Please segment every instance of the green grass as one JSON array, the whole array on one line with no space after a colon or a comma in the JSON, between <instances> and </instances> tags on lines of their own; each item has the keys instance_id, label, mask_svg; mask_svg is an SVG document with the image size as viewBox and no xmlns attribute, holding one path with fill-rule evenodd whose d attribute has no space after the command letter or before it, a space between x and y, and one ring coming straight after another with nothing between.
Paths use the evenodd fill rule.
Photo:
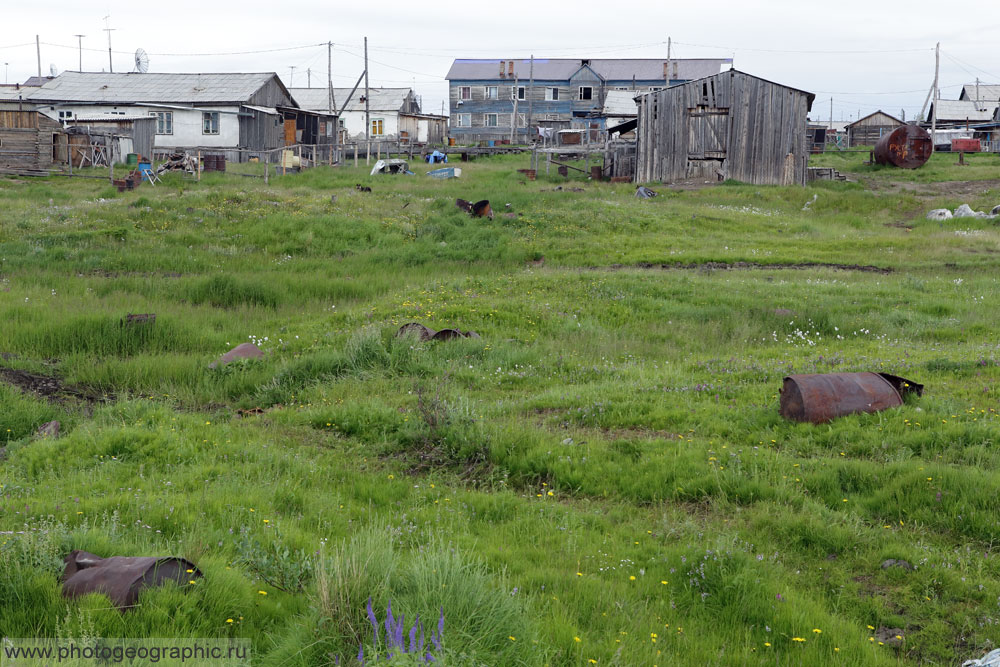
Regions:
<instances>
[{"instance_id":1,"label":"green grass","mask_svg":"<svg viewBox=\"0 0 1000 667\"><path fill-rule=\"evenodd\" d=\"M545 176L525 182L526 156L475 160L457 181L412 177L369 177L364 168L316 169L270 181L214 173L199 183L169 174L161 185L119 195L97 179L0 180L0 365L54 377L102 403L68 397L53 402L0 382L0 634L7 636L242 637L252 640L255 663L282 665L349 664L362 644L369 659L389 650L372 636L364 608L370 597L381 621L388 606L431 629L445 612L443 663L523 665L762 665L951 664L983 654L996 643L1000 565L993 547L1000 519L998 288L999 228L990 220L927 221L926 210L967 203L980 210L1000 203L1000 157L976 155L962 168L943 153L915 172L863 166L864 154L826 154L814 158L856 180L789 188L738 184L687 192L656 185L660 197L639 201L631 186ZM789 372L889 371L926 384L924 396L882 414L849 416L821 426L785 422L777 413L778 388ZM122 615L99 596L67 601L60 596L61 558L73 548L105 555L181 555L207 575L187 591L171 586L145 592L137 609ZM409 321L475 331L482 337L438 343L394 336ZM257 342L266 356L209 370L214 358L247 340ZM453 205L456 198L492 200L494 220L472 218ZM60 438L39 440L33 432L52 418L64 424ZM157 313L153 326L123 325L128 313ZM880 568L886 559L906 559L915 569ZM889 628L901 628L903 639L880 642Z\"/></svg>"}]
</instances>

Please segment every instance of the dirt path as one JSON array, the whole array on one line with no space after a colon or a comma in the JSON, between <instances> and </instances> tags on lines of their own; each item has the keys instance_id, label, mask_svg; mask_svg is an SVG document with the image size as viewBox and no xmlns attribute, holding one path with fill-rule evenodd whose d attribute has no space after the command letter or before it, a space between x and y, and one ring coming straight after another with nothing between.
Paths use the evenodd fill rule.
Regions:
<instances>
[{"instance_id":1,"label":"dirt path","mask_svg":"<svg viewBox=\"0 0 1000 667\"><path fill-rule=\"evenodd\" d=\"M90 403L105 402L109 397L66 385L57 377L32 374L25 371L0 367L0 380L9 384L23 391L32 393L54 403L60 403L68 399L74 399Z\"/></svg>"}]
</instances>

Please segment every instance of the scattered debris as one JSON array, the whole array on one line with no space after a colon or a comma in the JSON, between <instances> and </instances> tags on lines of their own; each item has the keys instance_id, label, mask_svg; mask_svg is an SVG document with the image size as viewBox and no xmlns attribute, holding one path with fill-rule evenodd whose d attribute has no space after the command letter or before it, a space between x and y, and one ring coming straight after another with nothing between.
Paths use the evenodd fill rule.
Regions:
<instances>
[{"instance_id":1,"label":"scattered debris","mask_svg":"<svg viewBox=\"0 0 1000 667\"><path fill-rule=\"evenodd\" d=\"M441 341L450 340L456 338L481 338L478 333L471 331L462 331L458 329L444 329L436 331L425 326L419 323L414 322L405 324L398 329L397 333L397 337L403 337L409 335L416 335L420 341L436 340Z\"/></svg>"},{"instance_id":2,"label":"scattered debris","mask_svg":"<svg viewBox=\"0 0 1000 667\"><path fill-rule=\"evenodd\" d=\"M1000 206L996 206L988 213L981 211L975 211L967 204L962 204L952 212L948 209L935 209L928 212L927 219L932 220L941 221L953 218L971 218L988 219L1000 216Z\"/></svg>"},{"instance_id":3,"label":"scattered debris","mask_svg":"<svg viewBox=\"0 0 1000 667\"><path fill-rule=\"evenodd\" d=\"M815 192L811 200L805 203L801 210L805 211L810 209L811 205L815 203L818 199L818 194Z\"/></svg>"},{"instance_id":4,"label":"scattered debris","mask_svg":"<svg viewBox=\"0 0 1000 667\"><path fill-rule=\"evenodd\" d=\"M195 565L186 559L174 557L117 557L103 558L81 550L74 550L65 559L66 565L63 576L63 596L71 598L93 593L105 593L121 611L136 606L140 591L147 587L158 586L168 581L174 581L183 588L204 576Z\"/></svg>"},{"instance_id":5,"label":"scattered debris","mask_svg":"<svg viewBox=\"0 0 1000 667\"><path fill-rule=\"evenodd\" d=\"M362 185L363 184L356 184L355 188L357 191L370 193L372 191L371 187Z\"/></svg>"},{"instance_id":6,"label":"scattered debris","mask_svg":"<svg viewBox=\"0 0 1000 667\"><path fill-rule=\"evenodd\" d=\"M402 174L413 175L414 173L409 170L409 166L407 161L400 159L383 159L376 162L370 174L373 176L376 174L391 174L395 175Z\"/></svg>"},{"instance_id":7,"label":"scattered debris","mask_svg":"<svg viewBox=\"0 0 1000 667\"><path fill-rule=\"evenodd\" d=\"M442 179L459 178L462 173L462 169L458 167L447 167L428 171L427 175L433 178Z\"/></svg>"},{"instance_id":8,"label":"scattered debris","mask_svg":"<svg viewBox=\"0 0 1000 667\"><path fill-rule=\"evenodd\" d=\"M881 563L881 569L886 570L895 567L907 570L913 570L914 568L908 561L900 559L888 559Z\"/></svg>"},{"instance_id":9,"label":"scattered debris","mask_svg":"<svg viewBox=\"0 0 1000 667\"><path fill-rule=\"evenodd\" d=\"M493 214L489 200L481 200L474 203L461 199L456 199L456 206L466 212L475 217L486 217L492 220Z\"/></svg>"},{"instance_id":10,"label":"scattered debris","mask_svg":"<svg viewBox=\"0 0 1000 667\"><path fill-rule=\"evenodd\" d=\"M215 368L220 365L225 365L237 359L249 359L260 358L264 356L263 351L258 347L252 343L242 343L223 355L215 361L209 364L209 368Z\"/></svg>"},{"instance_id":11,"label":"scattered debris","mask_svg":"<svg viewBox=\"0 0 1000 667\"><path fill-rule=\"evenodd\" d=\"M569 188L565 188L562 186L556 186L552 191L556 192L560 191L581 192L586 191L582 188L576 187Z\"/></svg>"},{"instance_id":12,"label":"scattered debris","mask_svg":"<svg viewBox=\"0 0 1000 667\"><path fill-rule=\"evenodd\" d=\"M635 194L636 197L645 199L649 199L657 196L658 193L644 186L637 186Z\"/></svg>"},{"instance_id":13,"label":"scattered debris","mask_svg":"<svg viewBox=\"0 0 1000 667\"><path fill-rule=\"evenodd\" d=\"M336 203L337 201L337 195L333 194L335 195L331 195L330 200L331 203Z\"/></svg>"},{"instance_id":14,"label":"scattered debris","mask_svg":"<svg viewBox=\"0 0 1000 667\"><path fill-rule=\"evenodd\" d=\"M59 434L61 424L57 419L44 424L38 428L37 433L38 436L43 438L48 437L57 438Z\"/></svg>"},{"instance_id":15,"label":"scattered debris","mask_svg":"<svg viewBox=\"0 0 1000 667\"><path fill-rule=\"evenodd\" d=\"M437 150L433 151L425 156L425 161L430 164L439 163L448 163L448 155Z\"/></svg>"},{"instance_id":16,"label":"scattered debris","mask_svg":"<svg viewBox=\"0 0 1000 667\"><path fill-rule=\"evenodd\" d=\"M961 667L1000 667L1000 649L994 649L981 658L979 659L971 659L962 663Z\"/></svg>"},{"instance_id":17,"label":"scattered debris","mask_svg":"<svg viewBox=\"0 0 1000 667\"><path fill-rule=\"evenodd\" d=\"M837 417L858 413L871 413L903 405L903 394L912 393L922 395L923 385L886 373L861 372L857 373L806 374L786 376L780 394L780 414L786 419L817 424L827 422Z\"/></svg>"},{"instance_id":18,"label":"scattered debris","mask_svg":"<svg viewBox=\"0 0 1000 667\"><path fill-rule=\"evenodd\" d=\"M248 409L238 409L237 414L242 418L261 415L265 413L265 410L259 407L256 407Z\"/></svg>"},{"instance_id":19,"label":"scattered debris","mask_svg":"<svg viewBox=\"0 0 1000 667\"><path fill-rule=\"evenodd\" d=\"M913 169L923 166L929 159L933 151L933 143L930 135L926 130L915 125L904 125L884 135L876 144L873 151L874 163L881 165L892 165L900 168Z\"/></svg>"},{"instance_id":20,"label":"scattered debris","mask_svg":"<svg viewBox=\"0 0 1000 667\"><path fill-rule=\"evenodd\" d=\"M194 175L197 171L197 159L185 152L183 153L174 153L170 155L166 161L160 164L157 168L156 173L161 174L167 171L182 171Z\"/></svg>"}]
</instances>

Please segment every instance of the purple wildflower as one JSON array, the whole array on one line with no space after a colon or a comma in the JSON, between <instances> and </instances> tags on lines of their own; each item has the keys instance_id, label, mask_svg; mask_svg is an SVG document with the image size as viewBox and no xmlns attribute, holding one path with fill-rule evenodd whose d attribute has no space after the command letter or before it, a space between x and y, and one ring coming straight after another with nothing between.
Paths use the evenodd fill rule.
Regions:
<instances>
[{"instance_id":1,"label":"purple wildflower","mask_svg":"<svg viewBox=\"0 0 1000 667\"><path fill-rule=\"evenodd\" d=\"M401 615L396 625L393 640L394 644L405 652L405 646L403 638L404 626L404 621L405 615Z\"/></svg>"},{"instance_id":2,"label":"purple wildflower","mask_svg":"<svg viewBox=\"0 0 1000 667\"><path fill-rule=\"evenodd\" d=\"M378 644L378 626L377 619L373 611L371 597L369 597L367 605L367 613L369 621L373 627L373 644L376 645Z\"/></svg>"},{"instance_id":3,"label":"purple wildflower","mask_svg":"<svg viewBox=\"0 0 1000 667\"><path fill-rule=\"evenodd\" d=\"M365 664L364 660L363 645L364 644L360 645L359 646L359 651L357 659L361 665Z\"/></svg>"}]
</instances>

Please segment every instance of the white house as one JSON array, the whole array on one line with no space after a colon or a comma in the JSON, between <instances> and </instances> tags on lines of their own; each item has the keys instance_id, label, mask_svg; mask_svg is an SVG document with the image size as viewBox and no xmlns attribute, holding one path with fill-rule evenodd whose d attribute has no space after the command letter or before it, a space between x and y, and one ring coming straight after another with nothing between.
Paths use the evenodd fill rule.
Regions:
<instances>
[{"instance_id":1,"label":"white house","mask_svg":"<svg viewBox=\"0 0 1000 667\"><path fill-rule=\"evenodd\" d=\"M52 79L30 94L29 99L43 113L55 119L64 121L94 117L147 115L157 118L154 148L268 150L285 145L283 116L277 107L296 107L296 103L275 73L229 73L207 74L167 73L93 73L68 71ZM233 152L229 160L246 159L250 154Z\"/></svg>"}]
</instances>

